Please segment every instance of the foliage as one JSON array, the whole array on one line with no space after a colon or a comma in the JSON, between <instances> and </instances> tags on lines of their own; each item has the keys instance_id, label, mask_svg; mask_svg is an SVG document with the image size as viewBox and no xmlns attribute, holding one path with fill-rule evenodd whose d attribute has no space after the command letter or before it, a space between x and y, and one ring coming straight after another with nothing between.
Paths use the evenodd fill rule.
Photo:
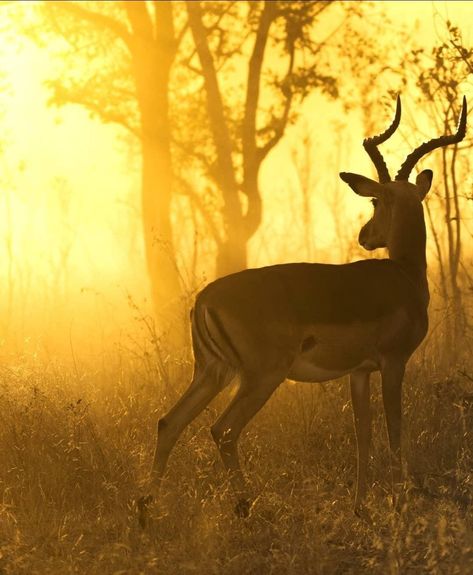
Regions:
<instances>
[{"instance_id":1,"label":"foliage","mask_svg":"<svg viewBox=\"0 0 473 575\"><path fill-rule=\"evenodd\" d=\"M140 136L138 109L132 77L129 72L131 64L129 51L126 44L126 15L118 2L97 3L93 2L69 3L65 5L55 2L41 2L37 8L37 20L30 20L24 31L41 46L46 47L61 58L61 64L57 66L56 74L46 82L51 91L50 104L60 106L70 104L80 105L88 109L91 115L96 116L106 123L111 122L119 124L136 136Z\"/></svg>"},{"instance_id":2,"label":"foliage","mask_svg":"<svg viewBox=\"0 0 473 575\"><path fill-rule=\"evenodd\" d=\"M182 96L174 99L180 104L175 108L179 123L185 125L189 122L197 127L190 141L185 130L177 131L176 152L178 164L192 166L192 179L196 181L196 171L204 179L206 193L222 199L212 202L220 208L216 214L209 212L202 214L218 247L218 275L246 267L246 244L260 226L262 209L258 178L261 163L282 137L286 128L295 116L294 112L307 95L317 89L336 97L337 82L331 70L327 56L331 33L326 32L326 13L337 16L335 2L280 2L222 2L190 3L186 4L193 43L183 43L181 54L187 82L181 85ZM201 210L205 204L190 192L196 208ZM183 190L192 191L192 184L184 181ZM344 15L338 14L338 22Z\"/></svg>"}]
</instances>

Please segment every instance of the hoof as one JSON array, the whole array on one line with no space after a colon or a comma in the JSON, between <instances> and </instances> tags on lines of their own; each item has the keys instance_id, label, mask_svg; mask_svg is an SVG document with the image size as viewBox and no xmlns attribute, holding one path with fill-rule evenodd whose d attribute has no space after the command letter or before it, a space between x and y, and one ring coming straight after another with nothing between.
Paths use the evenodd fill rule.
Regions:
<instances>
[{"instance_id":1,"label":"hoof","mask_svg":"<svg viewBox=\"0 0 473 575\"><path fill-rule=\"evenodd\" d=\"M142 529L146 528L148 521L148 507L153 501L153 495L145 495L147 496L142 496L137 500L138 520L139 525Z\"/></svg>"},{"instance_id":2,"label":"hoof","mask_svg":"<svg viewBox=\"0 0 473 575\"><path fill-rule=\"evenodd\" d=\"M246 518L249 516L251 505L249 500L245 499L240 499L234 509L236 515L240 518Z\"/></svg>"}]
</instances>

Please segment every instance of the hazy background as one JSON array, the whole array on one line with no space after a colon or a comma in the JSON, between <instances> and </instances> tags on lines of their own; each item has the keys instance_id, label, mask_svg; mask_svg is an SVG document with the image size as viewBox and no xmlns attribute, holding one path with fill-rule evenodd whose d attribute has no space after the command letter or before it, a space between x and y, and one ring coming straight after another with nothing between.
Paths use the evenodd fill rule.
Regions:
<instances>
[{"instance_id":1,"label":"hazy background","mask_svg":"<svg viewBox=\"0 0 473 575\"><path fill-rule=\"evenodd\" d=\"M324 384L283 383L246 429L239 444L244 471L256 499L248 521L236 519L226 476L209 430L235 390L226 388L183 433L169 461L161 498L151 506L151 522L145 532L138 526L136 503L147 481L154 449L156 424L183 392L193 373L188 314L198 290L217 276L251 266L290 261L346 262L385 254L364 252L357 244L358 230L373 211L369 199L356 196L338 177L339 170L376 176L362 145L363 138L383 131L392 121L397 93L402 95L403 114L399 130L381 148L393 177L409 152L422 142L455 130L464 94L472 108L472 2L245 2L232 2L0 2L0 440L0 573L5 575L112 574L317 575L473 573L473 444L472 219L471 118L464 142L432 152L415 169L433 168L434 184L425 202L431 299L429 333L408 364L403 385L403 454L406 470L406 504L396 513L390 502L389 452L378 373L372 376L373 438L366 509L371 521L353 515L356 468L356 443L347 377Z\"/></svg>"},{"instance_id":2,"label":"hazy background","mask_svg":"<svg viewBox=\"0 0 473 575\"><path fill-rule=\"evenodd\" d=\"M28 350L32 353L70 354L73 346L85 354L113 345L136 330L136 305L144 316L155 315L145 258L142 219L140 137L101 112L107 106L86 95L101 86L103 100L118 109L133 89L131 63L116 37L104 30L60 5L74 3L4 2L1 9L0 70L1 169L0 214L0 326L3 351ZM247 246L247 265L258 266L281 261L310 260L342 262L366 256L355 246L359 224L371 210L368 202L355 196L337 177L340 170L374 173L361 144L364 136L380 132L392 118L395 93L401 93L404 108L400 131L383 149L393 173L413 147L445 130L441 109L449 89L419 86L422 67L432 66L432 49L449 41L455 26L467 50L471 43L471 2L347 2L326 8L304 33L322 46L317 58L305 62L306 67L317 65L326 78L304 88L303 98L295 96L283 135L262 162L258 180L263 214ZM182 191L182 182L174 180L171 196L172 257L177 263L180 287L187 298L180 307L187 309L195 291L217 275L216 247L209 221L222 238L226 232L218 211L221 207L221 193L204 165L215 161L206 115L204 87L183 3L173 2L175 26L181 42L172 66L169 98L171 113L171 138L200 151L193 159L183 146L172 149L173 170L191 191ZM246 40L218 64L219 85L227 108L238 110L243 106L252 26L245 21L247 8L241 5L240 15L230 12L217 22L229 47L244 31ZM274 42L265 48L257 124L265 121L263 110L270 103L278 115L282 103L273 100L271 75L287 65L284 50ZM448 113L449 129L454 129L461 94L471 95L470 77L461 62L445 65L458 84L453 90L459 96ZM118 2L81 2L81 9L104 14L130 27L125 9ZM458 178L462 196L470 196L472 178L463 158ZM423 162L436 171L435 182L441 182L439 150ZM432 204L435 225L442 236L444 210ZM462 204L462 225L467 231L471 215L470 200ZM469 266L469 236L464 230L462 264ZM211 3L202 3L209 23L225 2L218 9ZM136 105L119 113L135 122ZM416 64L410 56L421 47L426 52ZM235 170L239 171L238 142L234 154ZM437 259L433 244L429 242L430 261ZM282 37L281 27L276 23L271 34ZM167 282L166 269L162 269L158 282ZM232 126L238 126L239 117L233 117ZM428 89L436 90L429 102ZM262 7L253 1L256 13ZM241 30L231 27L240 22Z\"/></svg>"}]
</instances>

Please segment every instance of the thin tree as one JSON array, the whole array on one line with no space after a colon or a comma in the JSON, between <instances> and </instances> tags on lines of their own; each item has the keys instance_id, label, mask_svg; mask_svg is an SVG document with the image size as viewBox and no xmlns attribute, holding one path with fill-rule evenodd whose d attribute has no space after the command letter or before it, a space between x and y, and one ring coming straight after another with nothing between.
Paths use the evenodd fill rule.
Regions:
<instances>
[{"instance_id":1,"label":"thin tree","mask_svg":"<svg viewBox=\"0 0 473 575\"><path fill-rule=\"evenodd\" d=\"M462 289L462 261L463 257L465 228L467 217L468 203L464 201L467 196L465 187L467 168L467 156L460 151L466 147L471 147L471 142L467 140L461 146L457 144L447 151L443 149L435 158L439 167L437 171L441 175L426 206L429 224L434 243L438 269L440 294L446 306L444 337L449 357L455 359L461 338L464 334L467 320ZM471 74L471 53L462 47L462 39L457 28L446 22L446 35L429 53L423 49L413 50L411 57L411 62L423 103L429 107L429 117L434 123L438 132L441 133L458 118L465 84Z\"/></svg>"},{"instance_id":2,"label":"thin tree","mask_svg":"<svg viewBox=\"0 0 473 575\"><path fill-rule=\"evenodd\" d=\"M221 275L247 267L247 244L261 223L262 205L258 176L262 162L282 137L290 119L295 102L299 103L312 90L318 88L336 96L336 80L324 65L320 53L333 29L320 41L313 40L313 27L334 2L266 2L186 2L190 27L200 68L196 70L191 56L191 68L202 75L205 94L209 128L210 150L208 140L202 144L207 148L195 150L207 173L215 183L223 197L222 215L223 233L218 242L217 274ZM238 85L240 101L234 97L235 92L225 84L231 64L246 81ZM238 44L234 36L237 26L244 31Z\"/></svg>"},{"instance_id":3,"label":"thin tree","mask_svg":"<svg viewBox=\"0 0 473 575\"><path fill-rule=\"evenodd\" d=\"M184 309L182 288L175 260L171 221L171 200L173 192L173 174L171 152L171 132L169 106L169 87L171 70L181 36L175 29L175 9L172 2L44 2L39 6L40 24L35 23L28 31L37 42L57 46L57 37L65 44L59 48L63 64L49 84L52 93L51 102L57 105L77 104L85 108L104 122L120 124L138 143L141 157L141 201L145 254L156 318L161 330L168 331L173 328L170 334L176 342L182 342L184 321L176 320Z\"/></svg>"}]
</instances>

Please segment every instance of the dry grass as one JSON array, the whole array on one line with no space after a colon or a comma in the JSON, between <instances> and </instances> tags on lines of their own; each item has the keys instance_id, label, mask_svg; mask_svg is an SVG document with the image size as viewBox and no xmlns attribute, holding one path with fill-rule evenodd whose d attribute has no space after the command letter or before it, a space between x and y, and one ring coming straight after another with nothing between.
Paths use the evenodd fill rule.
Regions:
<instances>
[{"instance_id":1,"label":"dry grass","mask_svg":"<svg viewBox=\"0 0 473 575\"><path fill-rule=\"evenodd\" d=\"M186 431L171 458L162 501L153 509L154 521L146 533L138 528L134 503L151 461L156 421L184 388L190 371L189 364L173 366L170 377L150 354L132 361L122 352L112 361L102 361L92 369L43 364L23 358L2 368L0 383L0 574L135 574L142 573L275 574L422 573L449 574L473 572L472 442L473 424L467 392L470 381L453 370L451 378L439 377L429 361L410 364L404 395L406 456L411 484L404 509L398 515L390 509L387 443L377 381L374 387L375 432L371 466L372 486L368 503L372 525L353 516L355 448L347 381L321 385L284 384L254 421L241 445L247 474L258 497L248 521L235 519L225 477L209 433L209 426L227 399L221 396Z\"/></svg>"}]
</instances>

